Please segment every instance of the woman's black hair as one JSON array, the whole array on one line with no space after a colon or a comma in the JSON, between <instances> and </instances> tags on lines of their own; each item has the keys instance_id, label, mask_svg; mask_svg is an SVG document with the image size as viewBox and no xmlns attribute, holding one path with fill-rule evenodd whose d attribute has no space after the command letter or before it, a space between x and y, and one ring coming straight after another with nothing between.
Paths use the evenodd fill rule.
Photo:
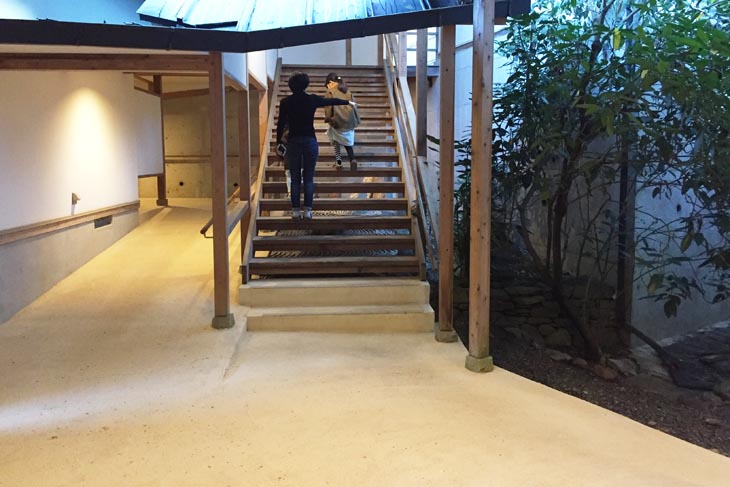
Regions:
<instances>
[{"instance_id":1,"label":"woman's black hair","mask_svg":"<svg viewBox=\"0 0 730 487\"><path fill-rule=\"evenodd\" d=\"M325 87L332 81L337 82L339 90L343 93L347 93L348 89L347 85L344 81L341 76L334 72L332 72L327 75L325 82Z\"/></svg>"},{"instance_id":2,"label":"woman's black hair","mask_svg":"<svg viewBox=\"0 0 730 487\"><path fill-rule=\"evenodd\" d=\"M297 93L304 92L309 85L310 81L309 77L306 73L300 72L295 72L289 77L288 85L290 89L293 93Z\"/></svg>"}]
</instances>

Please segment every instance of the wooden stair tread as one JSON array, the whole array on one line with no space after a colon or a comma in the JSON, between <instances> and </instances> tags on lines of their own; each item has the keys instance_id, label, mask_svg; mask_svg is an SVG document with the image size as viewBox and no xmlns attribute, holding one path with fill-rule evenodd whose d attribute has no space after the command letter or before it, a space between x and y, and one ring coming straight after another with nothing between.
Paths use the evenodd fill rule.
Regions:
<instances>
[{"instance_id":1,"label":"wooden stair tread","mask_svg":"<svg viewBox=\"0 0 730 487\"><path fill-rule=\"evenodd\" d=\"M398 164L398 154L385 154L374 156L362 156L356 153L356 158L359 164L382 163L386 163ZM334 154L320 154L318 158L318 164L332 164L335 162L335 158ZM278 155L271 153L269 155L269 160L278 160Z\"/></svg>"},{"instance_id":2,"label":"wooden stair tread","mask_svg":"<svg viewBox=\"0 0 730 487\"><path fill-rule=\"evenodd\" d=\"M408 211L408 201L404 198L319 198L315 199L314 206L316 210L368 211ZM261 200L260 205L261 211L287 211L291 209L291 202L289 198L265 199Z\"/></svg>"},{"instance_id":3,"label":"wooden stair tread","mask_svg":"<svg viewBox=\"0 0 730 487\"><path fill-rule=\"evenodd\" d=\"M355 146L368 146L368 148L381 146L385 148L393 149L397 146L397 142L394 138L390 139L386 139L382 137L374 138L364 138L355 139ZM320 146L329 144L330 142L326 134L319 133L316 138ZM273 149L276 144L275 138L269 146Z\"/></svg>"},{"instance_id":4,"label":"wooden stair tread","mask_svg":"<svg viewBox=\"0 0 730 487\"><path fill-rule=\"evenodd\" d=\"M403 194L405 190L405 186L403 182L315 182L315 194L330 193L398 193ZM262 182L263 188L263 193L287 193L286 181Z\"/></svg>"},{"instance_id":5,"label":"wooden stair tread","mask_svg":"<svg viewBox=\"0 0 730 487\"><path fill-rule=\"evenodd\" d=\"M313 251L360 250L364 251L389 249L410 250L415 249L415 238L410 235L307 235L305 236L258 236L253 238L253 246L255 251L264 250L292 250Z\"/></svg>"},{"instance_id":6,"label":"wooden stair tread","mask_svg":"<svg viewBox=\"0 0 730 487\"><path fill-rule=\"evenodd\" d=\"M394 130L393 127L385 127L381 125L379 126L367 126L363 127L361 124L356 130L356 137L358 134L362 135L365 133L371 133L388 132L392 134ZM272 135L276 135L276 127L272 131Z\"/></svg>"},{"instance_id":7,"label":"wooden stair tread","mask_svg":"<svg viewBox=\"0 0 730 487\"><path fill-rule=\"evenodd\" d=\"M355 158L365 160L369 158L386 156L397 159L399 155L395 148L389 147L367 147L357 151L355 154ZM328 145L319 146L319 156L323 156L334 155L334 148ZM269 152L269 157L271 158L276 157L276 153ZM343 151L342 155L346 157L346 153Z\"/></svg>"},{"instance_id":8,"label":"wooden stair tread","mask_svg":"<svg viewBox=\"0 0 730 487\"><path fill-rule=\"evenodd\" d=\"M361 124L368 122L374 123L384 121L388 121L392 122L392 116L383 114L384 115L379 115L361 116ZM315 124L320 123L325 123L323 119L319 120L315 119ZM278 121L279 117L278 113L273 120Z\"/></svg>"},{"instance_id":9,"label":"wooden stair tread","mask_svg":"<svg viewBox=\"0 0 730 487\"><path fill-rule=\"evenodd\" d=\"M281 76L289 76L296 72L306 72L310 77L315 76L320 76L324 77L331 72L336 72L341 75L346 76L361 76L365 77L378 76L384 76L383 66L354 66L332 65L330 66L324 65L286 64L282 66Z\"/></svg>"},{"instance_id":10,"label":"wooden stair tread","mask_svg":"<svg viewBox=\"0 0 730 487\"><path fill-rule=\"evenodd\" d=\"M288 216L284 217L269 217L257 217L257 229L262 230L359 230L386 229L393 230L397 229L406 230L411 230L412 220L410 216L317 216L312 219L294 219Z\"/></svg>"},{"instance_id":11,"label":"wooden stair tread","mask_svg":"<svg viewBox=\"0 0 730 487\"><path fill-rule=\"evenodd\" d=\"M361 92L357 93L353 91L353 93L358 104L360 99L364 98L370 101L373 101L373 99L381 99L389 101L389 97L386 91L380 92ZM291 93L280 93L277 98L280 100L286 97L291 95ZM324 96L325 91L319 92L315 91L311 92L308 90L309 93Z\"/></svg>"},{"instance_id":12,"label":"wooden stair tread","mask_svg":"<svg viewBox=\"0 0 730 487\"><path fill-rule=\"evenodd\" d=\"M315 168L315 177L338 178L365 177L396 177L400 178L402 175L401 167L384 167L380 168L366 167L359 167L354 171L349 169L349 164L346 160L343 164L343 168L339 169L329 166L320 166ZM285 177L285 170L282 166L274 167L270 166L265 169L267 176L278 177Z\"/></svg>"},{"instance_id":13,"label":"wooden stair tread","mask_svg":"<svg viewBox=\"0 0 730 487\"><path fill-rule=\"evenodd\" d=\"M284 258L268 257L262 258L256 257L250 260L249 267L251 273L261 275L329 274L414 274L418 272L419 264L417 257L405 256L390 256L386 257L302 257Z\"/></svg>"},{"instance_id":14,"label":"wooden stair tread","mask_svg":"<svg viewBox=\"0 0 730 487\"><path fill-rule=\"evenodd\" d=\"M343 256L332 257L327 255L326 257L255 257L251 262L262 263L270 263L284 264L289 263L301 266L332 265L360 263L388 265L399 264L414 264L418 262L417 256L359 256L355 257Z\"/></svg>"}]
</instances>

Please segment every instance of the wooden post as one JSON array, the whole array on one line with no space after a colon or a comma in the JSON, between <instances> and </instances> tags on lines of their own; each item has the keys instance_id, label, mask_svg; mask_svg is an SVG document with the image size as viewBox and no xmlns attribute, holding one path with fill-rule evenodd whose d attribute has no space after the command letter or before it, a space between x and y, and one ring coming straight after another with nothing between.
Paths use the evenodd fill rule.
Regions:
<instances>
[{"instance_id":1,"label":"wooden post","mask_svg":"<svg viewBox=\"0 0 730 487\"><path fill-rule=\"evenodd\" d=\"M426 136L427 130L427 99L428 91L427 68L427 52L428 33L427 29L419 29L417 32L417 52L416 75L416 151L418 156L427 157L427 140Z\"/></svg>"},{"instance_id":2,"label":"wooden post","mask_svg":"<svg viewBox=\"0 0 730 487\"><path fill-rule=\"evenodd\" d=\"M453 312L454 232L454 124L455 82L455 25L449 25L442 28L440 44L440 142L439 156L440 178L439 223L439 307L438 328L435 335L436 340L440 342L456 342L457 336L453 327Z\"/></svg>"},{"instance_id":3,"label":"wooden post","mask_svg":"<svg viewBox=\"0 0 730 487\"><path fill-rule=\"evenodd\" d=\"M249 96L249 90L243 90L238 93L238 119L239 141L239 167L240 201L248 202L250 208L251 198L250 163L251 159L250 142ZM245 258L244 253L246 245L248 219L241 222L241 242L242 264L245 263Z\"/></svg>"},{"instance_id":4,"label":"wooden post","mask_svg":"<svg viewBox=\"0 0 730 487\"><path fill-rule=\"evenodd\" d=\"M398 35L398 47L397 72L399 78L407 79L408 72L407 71L407 32L400 32Z\"/></svg>"},{"instance_id":5,"label":"wooden post","mask_svg":"<svg viewBox=\"0 0 730 487\"><path fill-rule=\"evenodd\" d=\"M164 110L162 82L162 76L156 74L153 78L153 91L160 99L161 134L162 140L162 172L157 175L157 198L156 202L157 206L167 206L168 202L166 190L166 174L165 151L164 117Z\"/></svg>"},{"instance_id":6,"label":"wooden post","mask_svg":"<svg viewBox=\"0 0 730 487\"><path fill-rule=\"evenodd\" d=\"M262 161L265 153L266 154L269 149L270 148L265 146L266 137L268 126L269 105L268 98L268 92L265 87L259 92L259 105L258 109L259 113L259 138L261 151L259 153Z\"/></svg>"},{"instance_id":7,"label":"wooden post","mask_svg":"<svg viewBox=\"0 0 730 487\"><path fill-rule=\"evenodd\" d=\"M469 320L469 353L466 359L466 369L477 372L487 372L493 370L493 362L489 348L490 280L491 197L492 139L493 107L492 96L493 74L495 4L494 0L474 0L473 26L474 30L472 96L472 145L470 257Z\"/></svg>"},{"instance_id":8,"label":"wooden post","mask_svg":"<svg viewBox=\"0 0 730 487\"><path fill-rule=\"evenodd\" d=\"M378 45L377 50L378 54L377 63L378 66L383 66L384 62L384 36L385 34L381 35L378 35L377 38Z\"/></svg>"},{"instance_id":9,"label":"wooden post","mask_svg":"<svg viewBox=\"0 0 730 487\"><path fill-rule=\"evenodd\" d=\"M214 266L214 298L215 310L212 324L213 328L230 328L236 323L230 311L229 280L229 257L227 223L227 174L225 120L225 82L222 61L222 56L220 52L212 52L209 56L209 83L210 141L212 176L212 206L213 228Z\"/></svg>"},{"instance_id":10,"label":"wooden post","mask_svg":"<svg viewBox=\"0 0 730 487\"><path fill-rule=\"evenodd\" d=\"M348 66L352 66L352 39L346 39L346 65Z\"/></svg>"}]
</instances>

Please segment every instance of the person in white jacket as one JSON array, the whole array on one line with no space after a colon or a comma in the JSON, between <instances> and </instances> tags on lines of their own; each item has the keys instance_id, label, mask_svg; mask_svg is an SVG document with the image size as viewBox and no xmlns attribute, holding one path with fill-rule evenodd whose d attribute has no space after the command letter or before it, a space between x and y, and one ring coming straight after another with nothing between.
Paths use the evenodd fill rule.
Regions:
<instances>
[{"instance_id":1,"label":"person in white jacket","mask_svg":"<svg viewBox=\"0 0 730 487\"><path fill-rule=\"evenodd\" d=\"M327 135L334 149L335 157L335 167L342 168L341 146L344 146L349 158L351 170L357 170L357 162L354 156L354 148L355 129L360 123L360 118L356 106L350 104L325 107L325 122L329 124ZM332 98L354 102L354 98L343 78L334 72L327 75L325 83L327 90L325 97Z\"/></svg>"}]
</instances>

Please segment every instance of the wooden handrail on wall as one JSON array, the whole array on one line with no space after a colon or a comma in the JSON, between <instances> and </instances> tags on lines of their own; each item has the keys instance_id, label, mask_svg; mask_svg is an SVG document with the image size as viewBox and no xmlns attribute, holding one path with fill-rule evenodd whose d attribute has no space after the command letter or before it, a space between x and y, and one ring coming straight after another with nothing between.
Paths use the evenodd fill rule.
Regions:
<instances>
[{"instance_id":1,"label":"wooden handrail on wall","mask_svg":"<svg viewBox=\"0 0 730 487\"><path fill-rule=\"evenodd\" d=\"M276 107L276 103L280 86L280 81L282 65L282 58L278 58L274 80L274 84L270 94L272 101L269 107L267 129L262 148L258 171L258 175L251 196L251 204L248 231L244 249L242 254L243 260L241 267L241 272L244 285L250 280L249 263L254 256L254 252L252 242L256 232L257 219L260 214L260 202L265 168L268 164L268 158L269 148L271 141L271 135L274 128L274 123Z\"/></svg>"},{"instance_id":2,"label":"wooden handrail on wall","mask_svg":"<svg viewBox=\"0 0 730 487\"><path fill-rule=\"evenodd\" d=\"M79 214L45 221L33 224L0 231L0 245L8 244L13 242L46 234L91 222L97 219L102 218L119 215L138 210L140 205L139 201L134 201L129 203L112 206Z\"/></svg>"},{"instance_id":3,"label":"wooden handrail on wall","mask_svg":"<svg viewBox=\"0 0 730 487\"><path fill-rule=\"evenodd\" d=\"M412 211L417 220L420 238L417 240L423 257L424 250L433 269L436 265L435 250L432 244L434 237L427 222L427 210L424 204L425 187L418 163L418 158L416 150L414 126L410 121L415 119L414 111L405 73L406 67L400 70L396 48L395 34L386 34L385 38L386 54L386 62L384 67L391 105L394 107L393 120L404 172L404 177L409 200L412 205Z\"/></svg>"}]
</instances>

